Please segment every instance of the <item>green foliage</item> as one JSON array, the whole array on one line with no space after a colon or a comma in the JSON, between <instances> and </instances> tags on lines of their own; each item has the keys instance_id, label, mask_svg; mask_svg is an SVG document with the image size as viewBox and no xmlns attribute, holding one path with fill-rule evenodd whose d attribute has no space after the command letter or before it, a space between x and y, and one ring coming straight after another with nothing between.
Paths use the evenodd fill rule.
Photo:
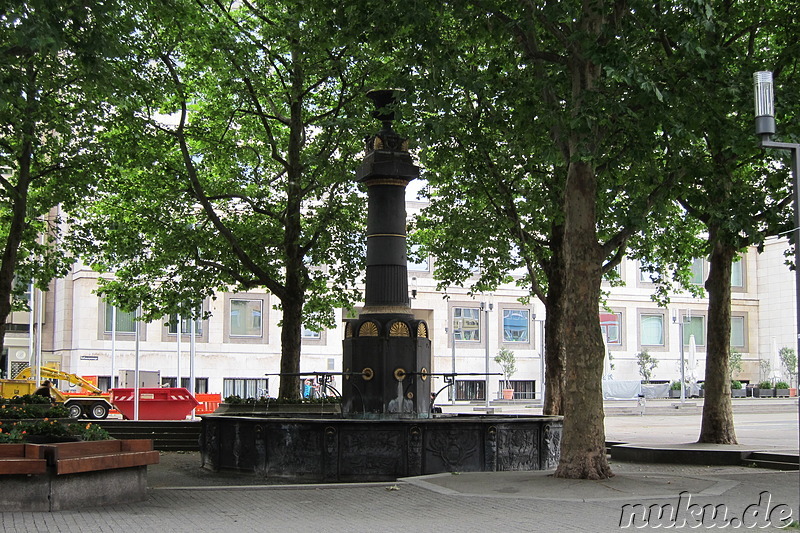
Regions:
<instances>
[{"instance_id":1,"label":"green foliage","mask_svg":"<svg viewBox=\"0 0 800 533\"><path fill-rule=\"evenodd\" d=\"M52 404L48 399L44 398L45 402L38 401L41 396L37 396L35 401L28 403L20 399L6 399L0 400L0 419L9 420L39 418L66 418L68 415L68 409L59 404Z\"/></svg>"},{"instance_id":2,"label":"green foliage","mask_svg":"<svg viewBox=\"0 0 800 533\"><path fill-rule=\"evenodd\" d=\"M106 166L105 151L98 132L110 127L116 118L116 109L109 104L115 85L112 71L120 56L120 44L131 30L133 1L123 4L115 0L103 2L29 0L22 2L4 2L0 22L0 40L3 51L0 60L0 234L0 323L4 323L11 309L24 309L29 306L22 297L24 290L32 280L39 289L46 290L51 279L65 274L74 258L64 251L60 237L65 219L52 208L59 206L67 211L79 203Z\"/></svg>"},{"instance_id":3,"label":"green foliage","mask_svg":"<svg viewBox=\"0 0 800 533\"><path fill-rule=\"evenodd\" d=\"M772 382L770 381L763 381L758 384L759 389L770 389L774 388Z\"/></svg>"},{"instance_id":4,"label":"green foliage","mask_svg":"<svg viewBox=\"0 0 800 533\"><path fill-rule=\"evenodd\" d=\"M732 349L730 353L729 364L729 378L732 378L733 375L737 374L742 371L742 353L737 350Z\"/></svg>"},{"instance_id":5,"label":"green foliage","mask_svg":"<svg viewBox=\"0 0 800 533\"><path fill-rule=\"evenodd\" d=\"M2 399L2 403L9 405L40 404L51 404L52 400L49 398L44 396L33 394L27 394L23 395L19 395L12 398Z\"/></svg>"},{"instance_id":6,"label":"green foliage","mask_svg":"<svg viewBox=\"0 0 800 533\"><path fill-rule=\"evenodd\" d=\"M353 287L363 264L365 203L352 176L364 149L360 137L381 127L370 116L370 105L364 95L383 62L367 45L361 31L351 23L352 10L334 9L323 1L222 3L175 0L150 6L134 53L139 64L129 74L133 96L119 103L126 117L105 133L104 141L114 149L113 169L99 180L92 203L79 211L73 246L97 271L115 271L115 280L101 279L100 293L122 309L131 310L141 304L145 321L173 312L190 317L200 302L216 293L264 288L275 296L274 307L284 312L281 326L292 335L282 348L282 369L299 371L300 325L314 329L335 326L334 308L350 307L362 297ZM282 396L297 394L296 379L281 379Z\"/></svg>"},{"instance_id":7,"label":"green foliage","mask_svg":"<svg viewBox=\"0 0 800 533\"><path fill-rule=\"evenodd\" d=\"M777 383L776 381L774 388L777 389L789 389L790 387L788 383L783 381L778 381Z\"/></svg>"},{"instance_id":8,"label":"green foliage","mask_svg":"<svg viewBox=\"0 0 800 533\"><path fill-rule=\"evenodd\" d=\"M797 366L798 362L796 350L794 348L786 347L782 347L779 351L779 359L786 372L789 377L790 384L796 383L798 368Z\"/></svg>"},{"instance_id":9,"label":"green foliage","mask_svg":"<svg viewBox=\"0 0 800 533\"><path fill-rule=\"evenodd\" d=\"M77 437L84 441L107 440L111 438L107 431L95 424L89 423L72 423L66 424L61 421L46 418L39 420L14 422L5 426L0 423L0 443L24 442L28 436L63 437Z\"/></svg>"},{"instance_id":10,"label":"green foliage","mask_svg":"<svg viewBox=\"0 0 800 533\"><path fill-rule=\"evenodd\" d=\"M311 398L271 398L263 396L258 398L242 398L238 395L232 395L225 398L223 402L233 405L248 405L263 406L272 404L275 405L325 404L332 403L339 403L341 398L333 396L322 396Z\"/></svg>"},{"instance_id":11,"label":"green foliage","mask_svg":"<svg viewBox=\"0 0 800 533\"><path fill-rule=\"evenodd\" d=\"M765 359L759 359L759 377L763 380L769 377L771 369L771 364L769 360Z\"/></svg>"},{"instance_id":12,"label":"green foliage","mask_svg":"<svg viewBox=\"0 0 800 533\"><path fill-rule=\"evenodd\" d=\"M645 383L649 383L654 369L658 366L658 360L645 349L635 355L640 374Z\"/></svg>"},{"instance_id":13,"label":"green foliage","mask_svg":"<svg viewBox=\"0 0 800 533\"><path fill-rule=\"evenodd\" d=\"M742 389L742 384L740 381L736 380L731 380L731 389L733 389L737 390Z\"/></svg>"},{"instance_id":14,"label":"green foliage","mask_svg":"<svg viewBox=\"0 0 800 533\"><path fill-rule=\"evenodd\" d=\"M680 381L673 381L670 386L670 390L681 390L681 385Z\"/></svg>"}]
</instances>

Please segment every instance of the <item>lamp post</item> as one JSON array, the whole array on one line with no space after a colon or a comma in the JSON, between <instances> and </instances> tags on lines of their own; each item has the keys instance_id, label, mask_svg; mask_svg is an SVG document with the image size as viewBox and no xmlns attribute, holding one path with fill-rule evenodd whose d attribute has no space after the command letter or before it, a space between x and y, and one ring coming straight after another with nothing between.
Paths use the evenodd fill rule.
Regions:
<instances>
[{"instance_id":1,"label":"lamp post","mask_svg":"<svg viewBox=\"0 0 800 533\"><path fill-rule=\"evenodd\" d=\"M456 367L456 358L455 335L454 319L453 312L449 314L451 315L451 326L448 333L450 337L451 349L451 370L453 377L454 382L450 389L451 401L451 405L456 406L456 385L455 381Z\"/></svg>"},{"instance_id":2,"label":"lamp post","mask_svg":"<svg viewBox=\"0 0 800 533\"><path fill-rule=\"evenodd\" d=\"M485 371L486 375L485 388L485 406L487 409L490 407L489 390L490 357L489 338L489 313L493 308L493 304L489 303L481 302L480 307L483 312L484 310L485 328L485 337L484 341L485 347Z\"/></svg>"},{"instance_id":3,"label":"lamp post","mask_svg":"<svg viewBox=\"0 0 800 533\"><path fill-rule=\"evenodd\" d=\"M680 364L680 371L681 377L680 381L681 387L681 394L680 399L681 403L685 402L686 393L685 388L685 364L684 341L683 342L684 334L684 324L687 320L687 316L685 313L678 322L678 315L681 313L677 310L673 310L673 314L672 319L673 323L677 323L679 327L679 342Z\"/></svg>"},{"instance_id":4,"label":"lamp post","mask_svg":"<svg viewBox=\"0 0 800 533\"><path fill-rule=\"evenodd\" d=\"M763 148L786 150L790 152L792 179L794 211L795 255L795 292L796 314L796 345L797 353L800 353L800 198L800 185L798 181L798 169L800 169L800 144L796 143L775 142L770 139L776 131L774 113L773 82L772 72L767 71L754 72L755 117L756 133L759 137L759 145ZM799 372L796 367L795 372Z\"/></svg>"}]
</instances>

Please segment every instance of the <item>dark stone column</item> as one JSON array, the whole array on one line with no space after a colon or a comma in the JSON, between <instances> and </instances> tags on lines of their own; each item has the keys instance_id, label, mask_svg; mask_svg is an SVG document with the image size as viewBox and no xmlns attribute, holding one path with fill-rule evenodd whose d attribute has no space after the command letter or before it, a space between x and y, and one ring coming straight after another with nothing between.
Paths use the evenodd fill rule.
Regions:
<instances>
[{"instance_id":1,"label":"dark stone column","mask_svg":"<svg viewBox=\"0 0 800 533\"><path fill-rule=\"evenodd\" d=\"M427 324L414 318L410 310L407 275L405 189L409 182L419 176L419 169L413 162L408 150L408 142L392 130L394 90L368 92L377 109L373 115L382 122L382 130L366 139L366 155L356 174L356 179L367 187L368 207L365 308L358 319L347 320L344 347L343 413L348 416L380 417L385 416L428 417L430 408L430 343Z\"/></svg>"}]
</instances>

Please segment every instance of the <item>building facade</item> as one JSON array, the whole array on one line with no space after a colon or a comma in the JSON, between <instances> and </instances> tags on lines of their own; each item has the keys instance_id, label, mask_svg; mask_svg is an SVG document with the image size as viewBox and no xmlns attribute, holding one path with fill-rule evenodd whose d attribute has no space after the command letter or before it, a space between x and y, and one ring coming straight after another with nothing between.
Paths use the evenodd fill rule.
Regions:
<instances>
[{"instance_id":1,"label":"building facade","mask_svg":"<svg viewBox=\"0 0 800 533\"><path fill-rule=\"evenodd\" d=\"M177 325L168 326L169 319L139 324L138 344L136 338L137 323L129 313L117 312L96 294L99 274L77 263L68 276L52 281L50 290L41 294L41 314L38 310L39 292L33 291L34 313L12 313L1 366L6 376L34 363L40 349L41 364L84 376L97 376L100 388L111 388L111 375L135 368L137 345L140 371L159 371L163 384L188 386L193 373L196 391L249 397L277 395L280 352L280 312L273 309L274 297L265 292L224 293L203 303L210 317L195 324L194 344L187 319L182 321L179 354ZM510 380L517 400L542 397L544 307L537 299L525 306L518 301L526 291L510 284L488 295L469 295L467 288L449 287L445 294L436 290L432 259L408 266L412 313L428 322L432 344L433 391L443 390L438 399L479 400L499 398L504 387L495 355L502 347L515 353L517 370ZM606 306L598 311L609 354L604 378L616 380L641 380L636 355L645 350L658 361L652 379L663 383L680 379L681 343L686 375L702 381L705 370L707 299L674 293L668 308L659 307L651 300L654 284L636 261L625 259L618 269L625 286L603 286L608 295ZM763 361L769 361L773 372L780 366L775 354L782 346L795 347L794 278L784 261L786 240L770 240L761 255L750 249L734 267L731 345L742 357L742 370L732 377L751 384L767 378ZM321 332L303 331L301 372L342 372L342 322L335 328ZM708 273L707 262L699 260L694 263L695 282L701 285ZM445 374L455 374L455 387L447 387ZM786 369L781 369L784 380L789 381Z\"/></svg>"}]
</instances>

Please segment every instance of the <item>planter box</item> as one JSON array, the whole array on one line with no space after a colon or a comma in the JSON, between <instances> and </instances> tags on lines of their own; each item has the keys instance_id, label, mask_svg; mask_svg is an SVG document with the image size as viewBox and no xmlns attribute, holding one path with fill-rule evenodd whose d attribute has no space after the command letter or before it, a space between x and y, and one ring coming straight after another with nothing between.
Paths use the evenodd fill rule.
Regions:
<instances>
[{"instance_id":1,"label":"planter box","mask_svg":"<svg viewBox=\"0 0 800 533\"><path fill-rule=\"evenodd\" d=\"M159 463L159 452L153 450L153 441L148 439L136 439L60 443L54 444L0 444L0 479L3 489L0 493L0 512L13 511L54 511L120 504L146 500L146 481L147 465Z\"/></svg>"},{"instance_id":2,"label":"planter box","mask_svg":"<svg viewBox=\"0 0 800 533\"><path fill-rule=\"evenodd\" d=\"M746 389L742 388L743 389L731 389L731 396L735 398L746 397Z\"/></svg>"},{"instance_id":3,"label":"planter box","mask_svg":"<svg viewBox=\"0 0 800 533\"><path fill-rule=\"evenodd\" d=\"M790 389L775 389L775 397L790 397Z\"/></svg>"},{"instance_id":4,"label":"planter box","mask_svg":"<svg viewBox=\"0 0 800 533\"><path fill-rule=\"evenodd\" d=\"M680 398L681 396L681 391L679 390L674 390L670 389L669 392L669 398L675 399L676 398ZM688 398L688 390L686 394Z\"/></svg>"},{"instance_id":5,"label":"planter box","mask_svg":"<svg viewBox=\"0 0 800 533\"><path fill-rule=\"evenodd\" d=\"M775 395L774 389L769 389L753 388L753 397L765 398L768 397L774 397Z\"/></svg>"}]
</instances>

